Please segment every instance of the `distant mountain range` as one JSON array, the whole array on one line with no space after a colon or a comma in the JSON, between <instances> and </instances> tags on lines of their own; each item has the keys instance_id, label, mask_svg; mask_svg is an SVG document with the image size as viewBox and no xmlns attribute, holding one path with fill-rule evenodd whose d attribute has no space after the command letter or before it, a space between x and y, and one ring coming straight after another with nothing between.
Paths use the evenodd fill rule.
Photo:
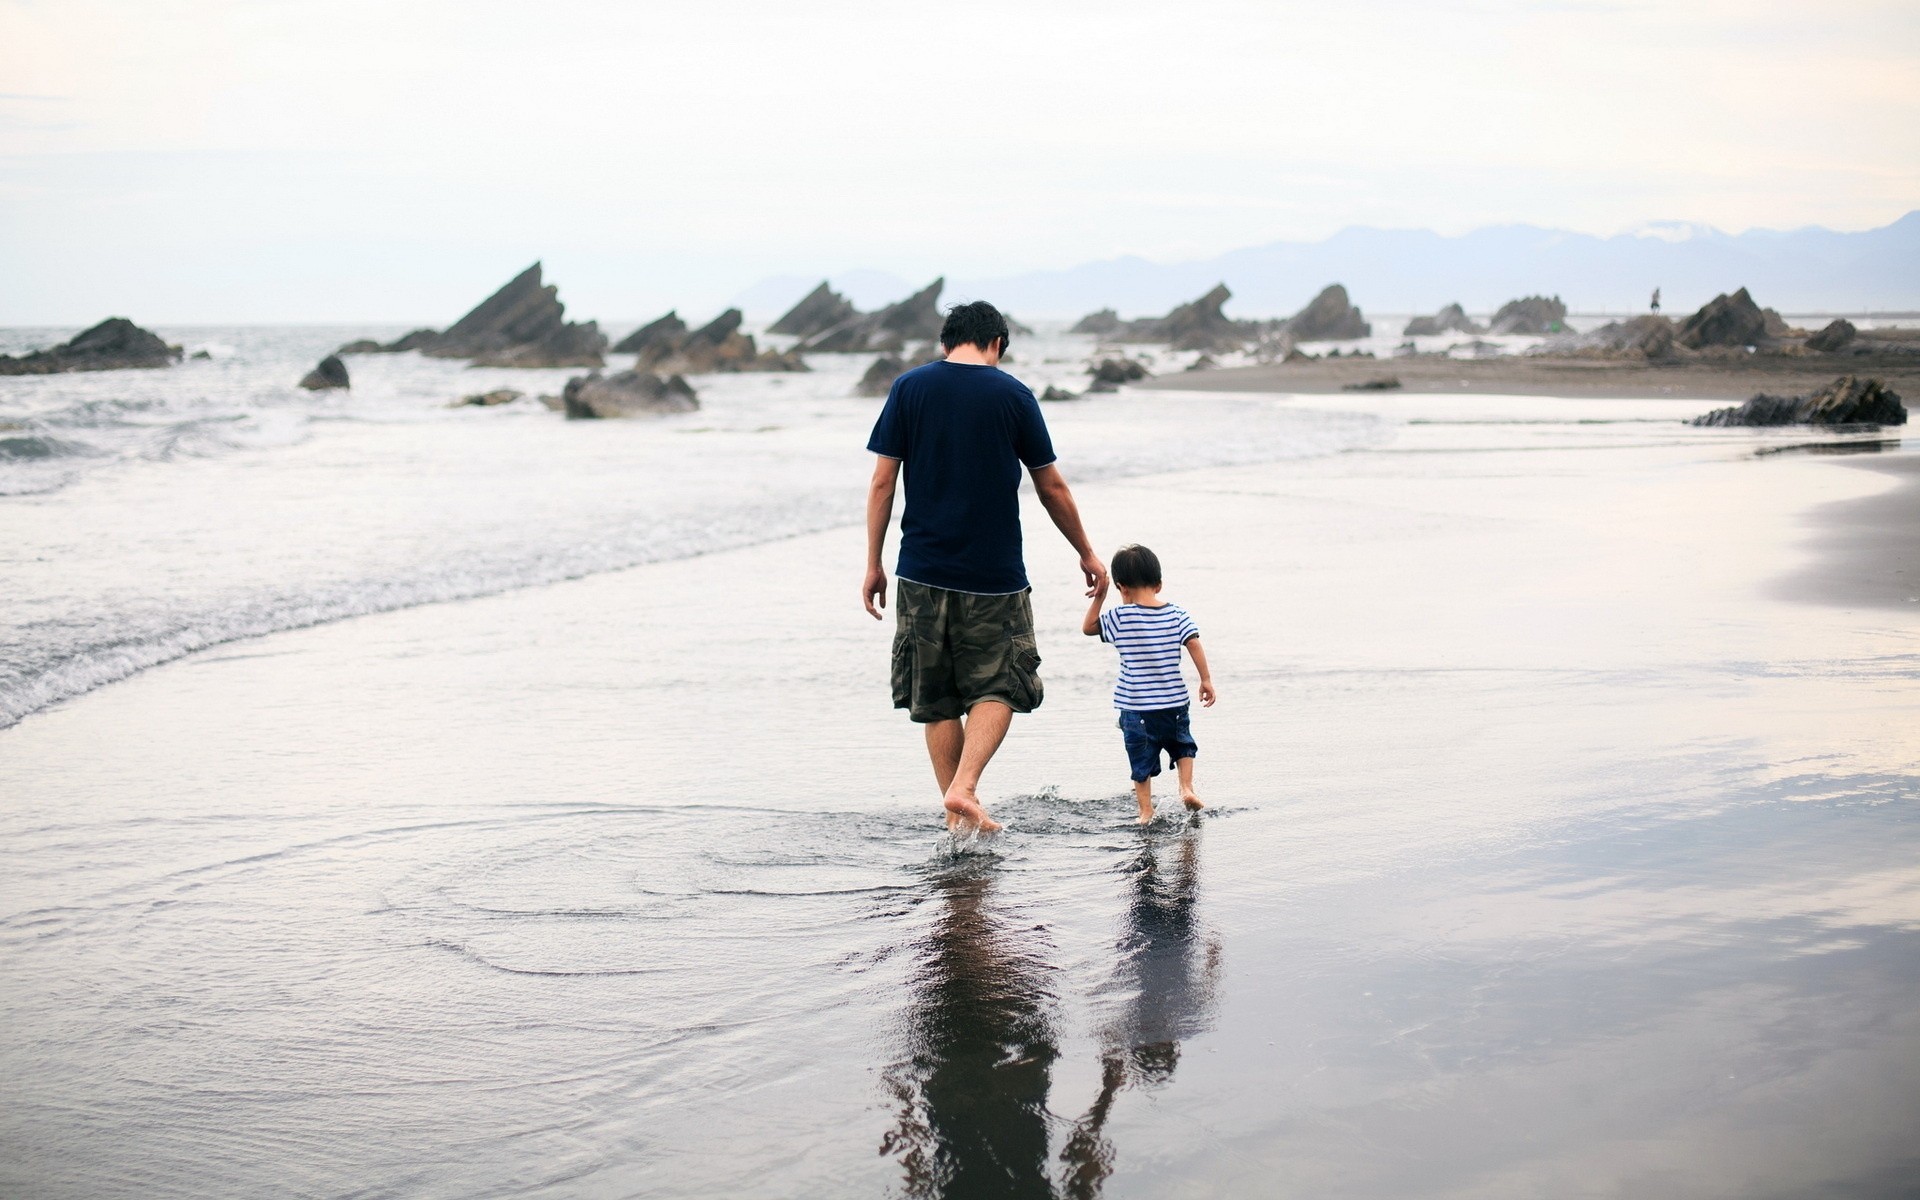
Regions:
<instances>
[{"instance_id":1,"label":"distant mountain range","mask_svg":"<svg viewBox=\"0 0 1920 1200\"><path fill-rule=\"evenodd\" d=\"M1289 315L1329 283L1341 282L1364 311L1399 314L1429 312L1456 301L1472 312L1488 313L1509 299L1528 294L1559 295L1574 312L1641 311L1657 286L1667 312L1691 311L1717 294L1745 286L1760 304L1785 312L1920 311L1920 209L1880 229L1841 233L1814 226L1790 231L1754 230L1732 236L1706 226L1662 222L1610 238L1522 225L1496 226L1449 238L1430 231L1350 227L1320 242L1278 242L1192 262L1164 264L1130 256L1063 269L990 279L953 281L943 299L986 298L1022 318L1074 317L1109 306L1126 316L1159 313L1224 281L1234 293L1228 312L1243 317ZM766 280L736 301L755 314L772 316L818 281ZM894 299L923 284L865 270L846 277L863 309L874 304L865 294L886 291Z\"/></svg>"}]
</instances>

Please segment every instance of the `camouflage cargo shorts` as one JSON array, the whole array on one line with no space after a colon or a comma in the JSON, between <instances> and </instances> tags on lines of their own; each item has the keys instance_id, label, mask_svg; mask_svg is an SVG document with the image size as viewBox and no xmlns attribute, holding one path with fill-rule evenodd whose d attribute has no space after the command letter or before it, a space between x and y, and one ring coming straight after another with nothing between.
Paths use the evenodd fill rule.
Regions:
<instances>
[{"instance_id":1,"label":"camouflage cargo shorts","mask_svg":"<svg viewBox=\"0 0 1920 1200\"><path fill-rule=\"evenodd\" d=\"M955 719L983 700L1006 703L1015 713L1027 713L1041 705L1043 694L1029 592L989 596L936 588L899 579L896 594L897 629L892 648L892 689L895 708L908 708L912 721L924 723Z\"/></svg>"}]
</instances>

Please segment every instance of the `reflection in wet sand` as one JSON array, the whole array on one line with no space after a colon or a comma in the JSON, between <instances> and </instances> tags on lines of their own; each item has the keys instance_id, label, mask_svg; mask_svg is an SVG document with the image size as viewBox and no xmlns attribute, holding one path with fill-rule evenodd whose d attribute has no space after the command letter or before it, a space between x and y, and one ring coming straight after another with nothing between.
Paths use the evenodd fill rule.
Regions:
<instances>
[{"instance_id":1,"label":"reflection in wet sand","mask_svg":"<svg viewBox=\"0 0 1920 1200\"><path fill-rule=\"evenodd\" d=\"M1118 1093L1126 1087L1154 1090L1170 1081L1179 1062L1181 1041L1210 1027L1223 954L1218 939L1206 934L1196 914L1199 878L1199 827L1197 821L1185 829L1173 847L1147 841L1129 867L1131 895L1112 991L1128 999L1101 1035L1101 1091L1062 1149L1063 1194L1076 1199L1096 1197L1115 1166L1116 1149L1104 1131Z\"/></svg>"}]
</instances>

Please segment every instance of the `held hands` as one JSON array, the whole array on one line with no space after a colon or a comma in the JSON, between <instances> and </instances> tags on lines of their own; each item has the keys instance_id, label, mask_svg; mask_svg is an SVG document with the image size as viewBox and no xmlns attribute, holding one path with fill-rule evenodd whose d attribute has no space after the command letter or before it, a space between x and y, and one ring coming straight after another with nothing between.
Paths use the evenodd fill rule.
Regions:
<instances>
[{"instance_id":1,"label":"held hands","mask_svg":"<svg viewBox=\"0 0 1920 1200\"><path fill-rule=\"evenodd\" d=\"M878 608L884 608L886 604L887 576L883 568L876 565L867 569L862 589L862 598L867 612L876 620L884 619Z\"/></svg>"},{"instance_id":2,"label":"held hands","mask_svg":"<svg viewBox=\"0 0 1920 1200\"><path fill-rule=\"evenodd\" d=\"M1109 578L1107 568L1097 555L1089 550L1081 555L1079 565L1088 586L1085 596L1104 598L1109 586Z\"/></svg>"},{"instance_id":3,"label":"held hands","mask_svg":"<svg viewBox=\"0 0 1920 1200\"><path fill-rule=\"evenodd\" d=\"M1199 688L1199 694L1203 707L1212 707L1217 698L1217 692L1210 677L1200 679Z\"/></svg>"}]
</instances>

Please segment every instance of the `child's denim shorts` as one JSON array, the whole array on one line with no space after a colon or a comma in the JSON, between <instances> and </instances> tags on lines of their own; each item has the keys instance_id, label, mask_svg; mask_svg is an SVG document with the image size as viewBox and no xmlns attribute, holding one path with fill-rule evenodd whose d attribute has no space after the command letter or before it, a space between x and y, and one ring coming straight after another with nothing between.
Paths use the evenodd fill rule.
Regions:
<instances>
[{"instance_id":1,"label":"child's denim shorts","mask_svg":"<svg viewBox=\"0 0 1920 1200\"><path fill-rule=\"evenodd\" d=\"M1198 748L1190 730L1189 705L1141 712L1121 710L1118 721L1132 768L1131 778L1136 782L1143 781L1161 773L1160 754L1164 751L1170 765L1180 759L1196 757Z\"/></svg>"}]
</instances>

